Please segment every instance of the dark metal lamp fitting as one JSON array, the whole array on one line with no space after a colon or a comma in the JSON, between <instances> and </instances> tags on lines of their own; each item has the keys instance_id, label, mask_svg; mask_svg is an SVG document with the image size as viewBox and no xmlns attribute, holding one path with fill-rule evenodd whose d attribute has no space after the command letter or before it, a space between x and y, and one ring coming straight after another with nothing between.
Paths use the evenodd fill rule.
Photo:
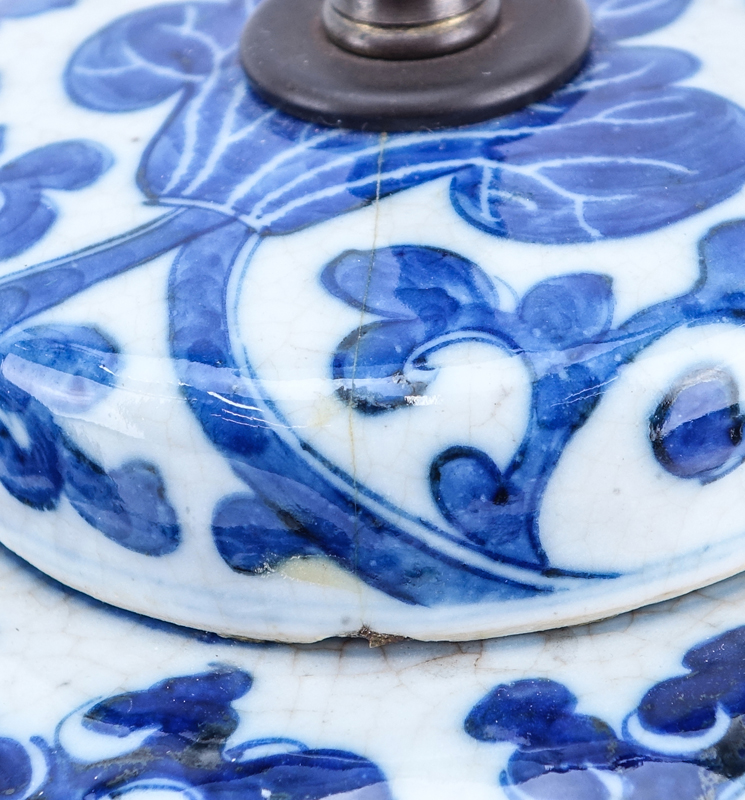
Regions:
<instances>
[{"instance_id":1,"label":"dark metal lamp fitting","mask_svg":"<svg viewBox=\"0 0 745 800\"><path fill-rule=\"evenodd\" d=\"M473 123L506 113L542 99L568 81L582 65L592 36L591 17L584 0L264 0L253 14L242 36L241 59L255 90L270 103L300 118L332 126L385 131L423 130Z\"/></svg>"}]
</instances>

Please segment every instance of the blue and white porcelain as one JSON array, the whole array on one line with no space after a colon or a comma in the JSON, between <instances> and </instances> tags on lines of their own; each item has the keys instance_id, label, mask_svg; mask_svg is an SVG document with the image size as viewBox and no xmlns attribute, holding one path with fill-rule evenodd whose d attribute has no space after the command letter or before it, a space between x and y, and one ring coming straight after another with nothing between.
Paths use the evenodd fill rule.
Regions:
<instances>
[{"instance_id":1,"label":"blue and white porcelain","mask_svg":"<svg viewBox=\"0 0 745 800\"><path fill-rule=\"evenodd\" d=\"M454 797L485 800L740 800L743 795L743 733L745 584L742 575L679 599L583 627L463 643L401 642L371 649L365 641L337 639L306 646L247 643L192 631L113 609L52 582L3 550L0 554L0 791L14 800L272 800L450 800Z\"/></svg>"},{"instance_id":2,"label":"blue and white porcelain","mask_svg":"<svg viewBox=\"0 0 745 800\"><path fill-rule=\"evenodd\" d=\"M545 626L638 605L742 569L740 395L744 376L738 275L745 204L736 138L745 104L739 51L745 24L743 0L597 2L601 47L629 58L635 81L656 80L616 110L583 113L592 85L551 124L507 137L497 155L475 128L484 161L431 176L448 154L402 155L400 182L415 163L413 183L385 195L379 179L371 203L344 177L345 203L296 231L262 233L257 240L245 228L245 213L186 205L188 164L180 185L166 193L168 153L178 154L178 129L200 150L202 122L216 117L190 111L213 98L199 69L229 11L239 20L249 9L217 0L154 11L153 0L0 0L0 535L23 559L0 546L0 793L11 800L742 800L745 796L745 576L593 624L474 642L390 642L357 638L302 645L253 643L192 628L311 640L335 631L456 637ZM643 233L604 227L593 199L591 241L538 239L558 220L535 191L508 184L532 138L566 148L546 168L556 186L587 197L605 194ZM606 154L607 188L578 183L580 158L567 149L569 131L599 146L606 125L627 141L659 142L658 157L692 172L679 182L644 185ZM356 151L348 135L308 129L268 110L252 130L277 159L281 143L301 155L270 175L276 190ZM343 506L352 474L353 519L380 520L380 552L344 557ZM544 581L544 593L496 581L508 568ZM531 234L510 210L516 196L536 202ZM27 562L109 601L149 615L121 611L53 581ZM292 527L319 498L334 498L316 526ZM395 581L412 562L431 567L444 583L428 582L426 572ZM469 186L485 186L480 224ZM576 387L570 403L550 404L561 388ZM453 160L462 165L464 142L453 142ZM668 219L653 221L652 209L667 207Z\"/></svg>"},{"instance_id":3,"label":"blue and white porcelain","mask_svg":"<svg viewBox=\"0 0 745 800\"><path fill-rule=\"evenodd\" d=\"M597 28L591 56L575 80L546 101L490 122L444 131L388 135L322 128L285 115L253 96L237 59L237 43L252 0L0 1L0 118L6 126L0 174L0 542L52 577L117 606L193 627L243 637L305 642L358 633L454 640L542 629L604 617L689 591L745 570L745 443L739 395L745 383L745 57L743 0L591 0Z\"/></svg>"}]
</instances>

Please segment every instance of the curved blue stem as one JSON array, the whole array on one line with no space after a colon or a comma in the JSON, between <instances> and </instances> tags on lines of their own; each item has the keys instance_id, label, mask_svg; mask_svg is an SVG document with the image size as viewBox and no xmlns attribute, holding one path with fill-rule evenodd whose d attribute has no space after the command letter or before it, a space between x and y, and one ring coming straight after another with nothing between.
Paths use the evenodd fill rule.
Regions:
<instances>
[{"instance_id":1,"label":"curved blue stem","mask_svg":"<svg viewBox=\"0 0 745 800\"><path fill-rule=\"evenodd\" d=\"M216 229L232 221L228 216L209 210L189 208L172 211L143 226L123 235L52 261L42 263L0 279L0 333L41 312L55 306L87 288L149 261L205 233Z\"/></svg>"}]
</instances>

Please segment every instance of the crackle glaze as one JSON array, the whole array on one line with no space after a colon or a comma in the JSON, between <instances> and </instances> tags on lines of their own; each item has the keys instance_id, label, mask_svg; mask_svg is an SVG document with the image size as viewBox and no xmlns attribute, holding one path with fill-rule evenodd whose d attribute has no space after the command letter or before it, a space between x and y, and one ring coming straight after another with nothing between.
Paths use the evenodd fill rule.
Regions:
<instances>
[{"instance_id":1,"label":"crackle glaze","mask_svg":"<svg viewBox=\"0 0 745 800\"><path fill-rule=\"evenodd\" d=\"M373 649L361 640L330 640L314 645L258 644L227 640L119 611L58 585L0 549L0 792L15 800L364 800L585 800L742 800L744 787L743 714L745 691L745 580L740 576L676 600L582 627L482 641L455 643L398 642Z\"/></svg>"},{"instance_id":2,"label":"crackle glaze","mask_svg":"<svg viewBox=\"0 0 745 800\"><path fill-rule=\"evenodd\" d=\"M546 628L607 616L708 584L745 569L744 446L739 387L745 385L745 87L742 83L745 4L737 0L591 0L597 30L591 56L575 80L546 101L493 121L446 131L388 135L321 128L271 109L251 93L237 59L237 41L253 0L0 2L0 119L5 121L6 154L0 172L0 541L51 576L117 606L198 628L256 638L303 642L362 631L427 639L462 639Z\"/></svg>"}]
</instances>

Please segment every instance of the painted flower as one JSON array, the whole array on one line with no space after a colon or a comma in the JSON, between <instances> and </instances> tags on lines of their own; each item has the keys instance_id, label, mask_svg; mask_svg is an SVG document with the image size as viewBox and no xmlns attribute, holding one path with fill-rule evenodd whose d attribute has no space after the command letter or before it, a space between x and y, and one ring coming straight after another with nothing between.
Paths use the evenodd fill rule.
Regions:
<instances>
[{"instance_id":1,"label":"painted flower","mask_svg":"<svg viewBox=\"0 0 745 800\"><path fill-rule=\"evenodd\" d=\"M95 702L81 715L74 714L60 723L52 743L36 736L33 743L45 754L41 773L34 770L35 787L33 796L57 800L149 794L223 800L227 797L263 798L280 797L284 800L322 800L341 796L353 800L391 800L386 778L374 763L354 753L330 749L312 749L298 741L277 736L228 744L230 738L238 729L240 718L231 703L249 693L254 679L247 673L234 667L216 666L204 673L167 678L142 691L127 692ZM26 796L32 780L31 759L26 749L14 739L0 739L0 792L13 800ZM68 752L59 733L75 734L73 727L80 725L88 736L98 736L112 755L99 761L86 752ZM63 741L74 744L76 737L67 735Z\"/></svg>"},{"instance_id":2,"label":"painted flower","mask_svg":"<svg viewBox=\"0 0 745 800\"><path fill-rule=\"evenodd\" d=\"M157 466L135 459L108 471L88 457L65 433L60 421L67 416L85 412L106 397L115 384L120 360L117 346L95 328L69 325L46 325L24 329L0 339L0 484L17 500L37 510L46 511L56 508L64 496L89 524L120 545L139 553L155 556L171 553L180 543L180 529Z\"/></svg>"},{"instance_id":3,"label":"painted flower","mask_svg":"<svg viewBox=\"0 0 745 800\"><path fill-rule=\"evenodd\" d=\"M627 716L620 735L602 719L578 712L578 698L563 685L548 679L528 679L496 687L471 710L465 722L465 733L480 741L510 743L516 748L500 778L506 796L515 800L537 800L548 797L571 797L577 800L610 800L621 797L631 800L668 797L678 800L698 800L703 797L732 798L741 796L745 770L743 723L745 715L745 684L741 667L745 654L745 628L736 628L690 649L682 661L687 673L658 683L647 692L636 709Z\"/></svg>"},{"instance_id":4,"label":"painted flower","mask_svg":"<svg viewBox=\"0 0 745 800\"><path fill-rule=\"evenodd\" d=\"M51 144L31 151L0 167L0 259L12 257L24 251L41 239L57 219L57 211L54 203L48 195L48 190L76 191L90 186L109 168L112 159L108 151L93 142L81 140L72 140ZM3 131L0 127L0 138Z\"/></svg>"}]
</instances>

